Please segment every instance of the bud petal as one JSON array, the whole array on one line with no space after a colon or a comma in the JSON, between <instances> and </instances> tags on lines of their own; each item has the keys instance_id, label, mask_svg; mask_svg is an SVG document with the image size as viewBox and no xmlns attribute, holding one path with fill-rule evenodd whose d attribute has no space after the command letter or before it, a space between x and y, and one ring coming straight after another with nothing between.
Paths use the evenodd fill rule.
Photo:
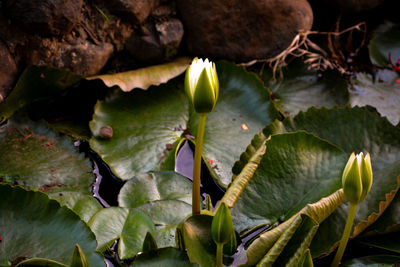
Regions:
<instances>
[{"instance_id":1,"label":"bud petal","mask_svg":"<svg viewBox=\"0 0 400 267\"><path fill-rule=\"evenodd\" d=\"M219 207L212 221L211 232L213 240L218 244L218 243L223 244L227 243L231 238L232 234L234 230L232 219L229 209L226 203L222 202Z\"/></svg>"},{"instance_id":2,"label":"bud petal","mask_svg":"<svg viewBox=\"0 0 400 267\"><path fill-rule=\"evenodd\" d=\"M362 183L360 175L359 167L358 162L354 154L352 154L349 159L348 163L346 165L342 178L342 182L345 198L351 203L355 204L359 203L361 197L362 191Z\"/></svg>"},{"instance_id":3,"label":"bud petal","mask_svg":"<svg viewBox=\"0 0 400 267\"><path fill-rule=\"evenodd\" d=\"M372 167L369 153L368 152L366 156L361 158L360 171L361 178L362 182L362 196L361 194L360 202L364 200L369 192L372 185L373 177L372 171Z\"/></svg>"}]
</instances>

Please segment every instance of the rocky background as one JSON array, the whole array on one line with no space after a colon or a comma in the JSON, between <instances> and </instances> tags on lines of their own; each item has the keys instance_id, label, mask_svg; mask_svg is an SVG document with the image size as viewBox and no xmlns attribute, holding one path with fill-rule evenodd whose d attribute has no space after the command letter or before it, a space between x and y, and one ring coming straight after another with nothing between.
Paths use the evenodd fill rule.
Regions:
<instances>
[{"instance_id":1,"label":"rocky background","mask_svg":"<svg viewBox=\"0 0 400 267\"><path fill-rule=\"evenodd\" d=\"M395 0L258 0L109 0L105 1L95 0L0 0L0 101L5 98L14 86L19 75L29 65L43 65L66 69L85 76L101 73L118 72L168 61L178 56L198 56L242 62L273 57L285 49L299 31L316 30L332 30L340 13L344 26L351 25L364 20L370 20L372 28L376 19L382 20L386 16L396 19L399 15L395 8Z\"/></svg>"}]
</instances>

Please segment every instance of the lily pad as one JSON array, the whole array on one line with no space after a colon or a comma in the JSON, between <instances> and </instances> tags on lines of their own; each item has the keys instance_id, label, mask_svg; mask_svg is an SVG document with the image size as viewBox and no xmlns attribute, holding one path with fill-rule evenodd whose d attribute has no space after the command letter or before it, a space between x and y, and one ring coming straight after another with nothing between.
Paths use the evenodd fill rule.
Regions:
<instances>
[{"instance_id":1,"label":"lily pad","mask_svg":"<svg viewBox=\"0 0 400 267\"><path fill-rule=\"evenodd\" d=\"M389 63L389 53L391 54L391 58L394 65L400 57L400 25L392 23L387 21L378 27L375 32L374 36L369 45L369 53L372 63L377 65L386 67L390 66Z\"/></svg>"},{"instance_id":2,"label":"lily pad","mask_svg":"<svg viewBox=\"0 0 400 267\"><path fill-rule=\"evenodd\" d=\"M353 259L342 263L341 266L346 267L362 267L366 266L371 267L391 267L396 266L399 262L400 264L400 257L398 256L386 255L371 255L373 256L369 256Z\"/></svg>"},{"instance_id":3,"label":"lily pad","mask_svg":"<svg viewBox=\"0 0 400 267\"><path fill-rule=\"evenodd\" d=\"M151 85L159 85L168 82L169 80L178 76L184 72L192 60L188 58L179 58L171 62L163 64L120 73L100 75L86 78L89 80L97 79L101 79L108 87L119 86L123 92L128 92L136 88L144 89L148 89Z\"/></svg>"},{"instance_id":4,"label":"lily pad","mask_svg":"<svg viewBox=\"0 0 400 267\"><path fill-rule=\"evenodd\" d=\"M271 72L266 72L261 76L272 92L274 101L279 108L287 116L294 116L300 111L304 111L313 106L318 107L325 107L330 108L338 105L342 106L347 104L349 100L348 86L346 81L339 72L331 70L319 73L315 70L308 70L306 64L300 59L295 59L282 71L282 77L274 80Z\"/></svg>"},{"instance_id":5,"label":"lily pad","mask_svg":"<svg viewBox=\"0 0 400 267\"><path fill-rule=\"evenodd\" d=\"M98 243L97 250L104 251L108 248L119 238L118 247L118 254L121 259L124 259L133 257L142 250L142 245L146 235L149 231L154 237L156 229L150 218L143 212L137 209L133 209L117 207L109 207L101 210L94 215L88 223L88 224L96 236L97 242Z\"/></svg>"},{"instance_id":6,"label":"lily pad","mask_svg":"<svg viewBox=\"0 0 400 267\"><path fill-rule=\"evenodd\" d=\"M71 209L80 216L83 221L88 222L93 215L103 207L100 204L94 197L82 194L78 192L70 192L60 192L54 193L49 195L49 197L54 199L58 201L62 205L64 205Z\"/></svg>"},{"instance_id":7,"label":"lily pad","mask_svg":"<svg viewBox=\"0 0 400 267\"><path fill-rule=\"evenodd\" d=\"M382 70L376 74L375 79L366 73L358 73L352 90L351 91L350 102L352 106L362 106L369 105L373 106L395 126L400 120L400 108L398 104L400 101L400 75L393 71L389 70Z\"/></svg>"},{"instance_id":8,"label":"lily pad","mask_svg":"<svg viewBox=\"0 0 400 267\"><path fill-rule=\"evenodd\" d=\"M341 185L341 174L349 156L337 147L311 134L304 132L290 133L273 135L266 144L267 150L253 176L232 208L232 214L235 226L240 231L262 224L269 224L288 219L309 203L315 202L339 189Z\"/></svg>"},{"instance_id":9,"label":"lily pad","mask_svg":"<svg viewBox=\"0 0 400 267\"><path fill-rule=\"evenodd\" d=\"M264 126L280 116L270 100L269 90L264 88L263 84L255 74L245 71L242 67L238 67L226 62L221 62L216 66L219 78L220 86L219 98L214 111L207 116L206 126L204 139L203 156L208 168L218 184L224 188L228 186L231 181L232 174L232 167L246 148L252 139L254 135L260 132ZM190 128L193 135L197 134L197 127L198 115L192 111L190 118Z\"/></svg>"},{"instance_id":10,"label":"lily pad","mask_svg":"<svg viewBox=\"0 0 400 267\"><path fill-rule=\"evenodd\" d=\"M91 185L95 178L92 172L92 166L89 160L85 158L83 153L79 153L78 150L67 137L59 135L49 129L45 122L33 122L19 117L15 117L9 120L7 124L1 127L0 138L0 176L5 182L16 183L31 188L39 189L40 191L50 193L66 191L72 191L79 192L86 195L91 195Z\"/></svg>"},{"instance_id":11,"label":"lily pad","mask_svg":"<svg viewBox=\"0 0 400 267\"><path fill-rule=\"evenodd\" d=\"M20 187L14 187L4 184L0 184L0 234L1 238L0 247L0 265L10 266L10 263L20 257L24 257L31 258L40 256L66 264L69 264L76 244L79 244L86 256L90 266L105 266L104 262L99 254L95 252L96 248L96 240L94 235L83 221L72 211L65 207L60 207L57 201L48 199L48 196L40 192L29 191L25 190Z\"/></svg>"},{"instance_id":12,"label":"lily pad","mask_svg":"<svg viewBox=\"0 0 400 267\"><path fill-rule=\"evenodd\" d=\"M9 118L18 110L38 101L48 99L59 94L69 87L79 82L83 78L76 74L63 70L56 69L48 67L43 67L31 66L24 71L17 82L16 86L10 94L0 105L0 118Z\"/></svg>"},{"instance_id":13,"label":"lily pad","mask_svg":"<svg viewBox=\"0 0 400 267\"><path fill-rule=\"evenodd\" d=\"M137 175L124 184L119 193L118 198L119 206L133 208L137 207L149 201L162 200L181 200L191 205L191 198L192 182L185 177L172 171L164 171L162 172L153 172Z\"/></svg>"},{"instance_id":14,"label":"lily pad","mask_svg":"<svg viewBox=\"0 0 400 267\"><path fill-rule=\"evenodd\" d=\"M153 87L146 91L139 90L128 93L119 93L103 101L96 104L93 119L90 123L90 126L93 136L90 141L91 148L99 154L102 158L110 167L113 173L123 180L127 180L138 174L162 169L164 160L168 157L168 153L175 153L169 150L170 146L179 140L186 126L188 119L188 102L184 95L183 88L172 82L167 85L157 87ZM102 138L100 132L102 128L107 126L111 127L113 133L111 138Z\"/></svg>"},{"instance_id":15,"label":"lily pad","mask_svg":"<svg viewBox=\"0 0 400 267\"><path fill-rule=\"evenodd\" d=\"M199 265L194 263L190 263L188 256L184 252L172 247L163 248L156 250L143 253L138 256L132 264L131 266L135 267L139 267L158 266L162 267L163 266L186 267L194 267Z\"/></svg>"},{"instance_id":16,"label":"lily pad","mask_svg":"<svg viewBox=\"0 0 400 267\"><path fill-rule=\"evenodd\" d=\"M268 136L271 134L304 130L314 134L319 137L325 139L341 148L347 153L356 152L369 152L371 155L371 159L374 171L382 168L400 159L400 129L389 123L386 119L381 117L375 110L369 107L354 107L352 108L344 108L322 109L311 108L305 112L301 112L293 118L285 118L282 122L276 121L264 129L264 135Z\"/></svg>"},{"instance_id":17,"label":"lily pad","mask_svg":"<svg viewBox=\"0 0 400 267\"><path fill-rule=\"evenodd\" d=\"M182 222L187 216L191 214L192 210L192 206L183 201L175 200L160 200L158 201L154 201L148 202L138 207L141 210L149 216L155 225L156 229L155 237L158 247L162 247L175 246L175 235L178 224Z\"/></svg>"}]
</instances>

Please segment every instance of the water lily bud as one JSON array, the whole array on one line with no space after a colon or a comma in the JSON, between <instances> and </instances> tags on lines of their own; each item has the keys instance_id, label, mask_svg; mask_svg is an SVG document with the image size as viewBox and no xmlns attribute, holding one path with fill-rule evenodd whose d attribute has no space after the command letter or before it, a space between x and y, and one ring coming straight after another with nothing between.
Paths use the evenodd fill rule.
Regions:
<instances>
[{"instance_id":1,"label":"water lily bud","mask_svg":"<svg viewBox=\"0 0 400 267\"><path fill-rule=\"evenodd\" d=\"M218 98L219 90L219 83L217 74L215 64L207 59L203 60L201 59L195 58L192 63L188 68L186 72L185 81L185 90L191 102L194 106L195 111L198 113L210 113L214 108L216 104Z\"/></svg>"},{"instance_id":2,"label":"water lily bud","mask_svg":"<svg viewBox=\"0 0 400 267\"><path fill-rule=\"evenodd\" d=\"M342 181L344 193L346 198L350 203L357 204L363 201L367 195L372 185L372 170L369 152L365 158L364 157L363 153L361 153L356 156L352 153L347 163L343 173Z\"/></svg>"},{"instance_id":3,"label":"water lily bud","mask_svg":"<svg viewBox=\"0 0 400 267\"><path fill-rule=\"evenodd\" d=\"M212 221L211 232L213 240L218 244L224 244L228 242L231 238L232 234L234 230L232 219L229 209L226 203L222 202L219 207Z\"/></svg>"}]
</instances>

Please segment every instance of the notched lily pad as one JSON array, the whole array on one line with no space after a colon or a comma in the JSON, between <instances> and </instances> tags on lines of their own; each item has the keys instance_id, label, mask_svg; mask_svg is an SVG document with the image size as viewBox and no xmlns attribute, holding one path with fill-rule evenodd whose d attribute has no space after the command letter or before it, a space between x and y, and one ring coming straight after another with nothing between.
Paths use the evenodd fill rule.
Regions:
<instances>
[{"instance_id":1,"label":"notched lily pad","mask_svg":"<svg viewBox=\"0 0 400 267\"><path fill-rule=\"evenodd\" d=\"M133 209L117 207L112 207L99 210L90 220L88 224L96 236L97 242L98 243L97 250L104 251L108 248L118 239L118 254L121 259L124 259L134 257L139 252L141 252L144 239L148 231L154 236L156 232L155 226L149 217L143 212L137 209Z\"/></svg>"},{"instance_id":2,"label":"notched lily pad","mask_svg":"<svg viewBox=\"0 0 400 267\"><path fill-rule=\"evenodd\" d=\"M191 205L191 198L192 182L185 177L172 171L163 171L161 172L154 172L139 174L127 181L121 189L118 198L119 206L133 208L137 207L149 201L162 200L181 200Z\"/></svg>"},{"instance_id":3,"label":"notched lily pad","mask_svg":"<svg viewBox=\"0 0 400 267\"><path fill-rule=\"evenodd\" d=\"M134 267L138 267L142 266L144 267L153 266L163 266L186 267L194 267L199 265L190 262L185 252L172 247L163 248L156 250L143 253L136 257L135 261L130 265Z\"/></svg>"},{"instance_id":4,"label":"notched lily pad","mask_svg":"<svg viewBox=\"0 0 400 267\"><path fill-rule=\"evenodd\" d=\"M365 73L358 73L353 87L350 91L351 94L350 99L351 106L361 106L370 105L375 107L381 115L387 117L390 122L394 125L400 122L400 106L397 104L400 103L400 75L394 71L388 70L382 70L377 73L375 77L372 76Z\"/></svg>"},{"instance_id":5,"label":"notched lily pad","mask_svg":"<svg viewBox=\"0 0 400 267\"><path fill-rule=\"evenodd\" d=\"M296 59L289 63L287 67L283 69L282 76L274 80L271 72L264 72L262 77L266 84L270 89L272 93L272 98L277 105L286 116L294 116L300 111L304 111L313 106L318 107L325 107L329 108L335 106L343 106L348 103L349 97L347 81L343 78L339 72L330 70L320 73L314 70L308 70L306 64L300 59Z\"/></svg>"},{"instance_id":6,"label":"notched lily pad","mask_svg":"<svg viewBox=\"0 0 400 267\"><path fill-rule=\"evenodd\" d=\"M19 184L30 188L34 188L44 192L51 193L65 191L72 191L79 192L86 195L91 195L91 185L95 178L92 172L92 167L90 161L83 156L67 137L59 135L50 130L45 122L33 122L19 117L15 117L9 120L7 124L2 126L0 130L0 177L6 182Z\"/></svg>"},{"instance_id":7,"label":"notched lily pad","mask_svg":"<svg viewBox=\"0 0 400 267\"><path fill-rule=\"evenodd\" d=\"M93 136L90 141L91 148L98 153L109 166L115 175L124 180L129 179L140 173L160 170L169 153L175 153L167 149L168 144L174 144L181 136L186 127L188 119L188 102L184 95L183 89L173 81L165 85L150 88L146 91L133 91L129 93L120 93L96 104L94 114L90 126ZM103 127L110 127L114 135L110 138L101 137L100 132Z\"/></svg>"},{"instance_id":8,"label":"notched lily pad","mask_svg":"<svg viewBox=\"0 0 400 267\"><path fill-rule=\"evenodd\" d=\"M204 139L203 156L208 168L218 184L224 188L228 186L231 181L232 175L232 167L249 144L255 134L260 132L265 125L278 118L279 114L270 100L269 91L255 74L246 71L242 68L226 62L219 62L216 66L219 78L220 86L219 98L214 111L207 116L206 126ZM190 121L190 129L194 136L197 132L197 124L198 116L195 112L191 112Z\"/></svg>"}]
</instances>

